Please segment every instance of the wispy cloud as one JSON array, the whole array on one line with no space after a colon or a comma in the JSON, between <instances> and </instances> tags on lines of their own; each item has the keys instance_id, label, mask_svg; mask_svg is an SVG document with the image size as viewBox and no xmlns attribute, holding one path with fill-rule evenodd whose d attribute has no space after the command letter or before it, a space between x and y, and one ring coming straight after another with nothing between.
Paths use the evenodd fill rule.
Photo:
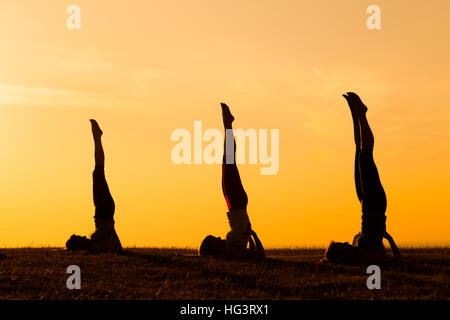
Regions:
<instances>
[{"instance_id":1,"label":"wispy cloud","mask_svg":"<svg viewBox=\"0 0 450 320\"><path fill-rule=\"evenodd\" d=\"M91 94L75 91L70 91L51 88L33 87L4 84L0 83L0 106L16 105L27 106L77 106L92 105L93 101L98 106L104 106L111 105L107 97L103 95Z\"/></svg>"},{"instance_id":2,"label":"wispy cloud","mask_svg":"<svg viewBox=\"0 0 450 320\"><path fill-rule=\"evenodd\" d=\"M71 59L63 58L65 59L59 59L53 62L53 68L56 68L60 72L65 70L81 72L90 72L103 71L107 70L112 69L113 65L112 61L87 61Z\"/></svg>"}]
</instances>

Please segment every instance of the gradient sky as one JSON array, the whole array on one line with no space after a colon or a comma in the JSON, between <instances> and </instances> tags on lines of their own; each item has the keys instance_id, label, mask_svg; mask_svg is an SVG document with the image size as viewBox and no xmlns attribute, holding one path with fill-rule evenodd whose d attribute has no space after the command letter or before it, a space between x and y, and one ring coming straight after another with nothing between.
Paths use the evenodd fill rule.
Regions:
<instances>
[{"instance_id":1,"label":"gradient sky","mask_svg":"<svg viewBox=\"0 0 450 320\"><path fill-rule=\"evenodd\" d=\"M368 117L375 135L375 158L388 199L387 228L400 245L448 245L450 218L450 40L449 0L393 1L333 0L313 1L285 0L175 1L1 0L0 8L0 246L62 246L72 233L89 235L94 229L92 195L93 145L88 118L97 118L104 132L103 140L106 153L106 174L116 205L116 228L124 246L171 246L196 247L206 234L225 235L228 229L226 204L221 192L219 165L174 165L170 159L172 131L178 128L193 130L193 120L202 120L204 129L221 127L220 101L228 103L236 117L235 128L280 129L280 170L275 176L260 176L260 165L240 165L241 176L249 198L248 211L254 228L266 246L325 246L330 240L350 241L360 227L361 213L353 181L354 142L351 117L342 93L352 91L358 92L369 109ZM366 26L366 9L371 3L381 6L382 31L369 31ZM71 3L81 6L81 30L68 30L66 9Z\"/></svg>"}]
</instances>

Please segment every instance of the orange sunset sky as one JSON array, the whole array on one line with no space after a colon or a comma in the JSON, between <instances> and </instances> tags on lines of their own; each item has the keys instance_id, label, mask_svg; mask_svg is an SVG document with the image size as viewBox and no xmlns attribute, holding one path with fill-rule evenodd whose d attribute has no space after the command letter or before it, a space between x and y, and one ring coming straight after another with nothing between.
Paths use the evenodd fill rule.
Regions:
<instances>
[{"instance_id":1,"label":"orange sunset sky","mask_svg":"<svg viewBox=\"0 0 450 320\"><path fill-rule=\"evenodd\" d=\"M226 203L221 193L221 165L174 165L170 157L173 146L170 136L175 129L186 128L192 132L194 120L202 120L204 129L222 127L219 101L227 102L236 118L235 128L280 129L279 173L271 176L260 175L261 165L239 165L240 173L249 198L248 212L254 228L266 247L325 246L330 240L349 241L360 228L361 212L353 181L354 147L351 115L341 93L356 91L368 107L368 118L375 135L375 158L388 199L387 228L400 245L448 245L450 241L450 58L450 2L446 0L425 1L343 0L302 1L298 0L188 0L149 1L63 0L1 0L0 5L0 247L31 246L62 246L72 233L88 235L93 231L92 171L94 167L93 144L88 118L96 118L104 131L103 140L106 156L106 176L116 203L116 228L123 245L196 247L207 233L224 236L228 230ZM381 30L368 30L366 8L373 3L381 7ZM81 8L81 30L68 30L66 8L75 3Z\"/></svg>"}]
</instances>

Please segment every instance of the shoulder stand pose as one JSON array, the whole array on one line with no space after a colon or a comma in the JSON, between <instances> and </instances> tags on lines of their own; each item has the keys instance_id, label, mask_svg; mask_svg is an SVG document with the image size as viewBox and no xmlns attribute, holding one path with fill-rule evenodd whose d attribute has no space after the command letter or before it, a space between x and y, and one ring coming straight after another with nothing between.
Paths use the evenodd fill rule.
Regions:
<instances>
[{"instance_id":1,"label":"shoulder stand pose","mask_svg":"<svg viewBox=\"0 0 450 320\"><path fill-rule=\"evenodd\" d=\"M226 240L210 235L205 238L200 247L200 255L205 256L211 255L222 256L234 259L261 259L265 258L265 254L264 249L256 233L252 230L248 215L246 210L248 201L247 195L243 187L235 161L235 155L236 149L232 124L234 118L226 104L221 103L223 120L225 133L224 152L222 167L222 190L229 210L227 214L231 230L226 236Z\"/></svg>"},{"instance_id":2,"label":"shoulder stand pose","mask_svg":"<svg viewBox=\"0 0 450 320\"><path fill-rule=\"evenodd\" d=\"M332 242L328 248L325 255L325 260L340 262L350 262L381 263L387 260L383 243L383 237L388 240L392 250L394 259L400 260L400 253L393 239L386 231L386 218L385 214L387 205L386 195L380 180L377 168L373 159L374 137L366 117L367 108L356 93L349 92L343 95L347 101L351 111L354 127L354 135L356 147L355 162L355 176L356 192L362 207L362 225L361 232L354 237L352 246L347 243L340 243Z\"/></svg>"},{"instance_id":3,"label":"shoulder stand pose","mask_svg":"<svg viewBox=\"0 0 450 320\"><path fill-rule=\"evenodd\" d=\"M95 169L93 173L93 196L95 208L95 225L96 229L90 239L73 234L66 244L67 250L79 250L81 249L99 251L121 251L122 247L114 227L114 219L115 203L110 193L108 185L105 178L104 167L105 158L101 140L101 137L103 133L98 124L95 120L91 119L92 130L95 146Z\"/></svg>"}]
</instances>

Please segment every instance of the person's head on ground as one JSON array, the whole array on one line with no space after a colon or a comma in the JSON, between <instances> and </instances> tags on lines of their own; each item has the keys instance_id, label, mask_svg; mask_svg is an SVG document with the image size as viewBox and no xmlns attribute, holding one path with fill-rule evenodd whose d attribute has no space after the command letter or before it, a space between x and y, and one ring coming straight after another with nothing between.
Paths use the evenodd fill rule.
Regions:
<instances>
[{"instance_id":1,"label":"person's head on ground","mask_svg":"<svg viewBox=\"0 0 450 320\"><path fill-rule=\"evenodd\" d=\"M66 243L66 246L67 250L71 251L78 250L88 250L92 248L92 241L86 237L84 236L80 236L73 234L70 238Z\"/></svg>"},{"instance_id":2,"label":"person's head on ground","mask_svg":"<svg viewBox=\"0 0 450 320\"><path fill-rule=\"evenodd\" d=\"M356 263L360 261L359 251L358 247L353 246L346 242L344 243L332 241L326 250L324 260L328 262L345 263Z\"/></svg>"},{"instance_id":3,"label":"person's head on ground","mask_svg":"<svg viewBox=\"0 0 450 320\"><path fill-rule=\"evenodd\" d=\"M208 235L202 242L200 246L199 253L202 256L212 256L225 255L226 251L226 241L222 239L219 237L215 237L211 235Z\"/></svg>"}]
</instances>

